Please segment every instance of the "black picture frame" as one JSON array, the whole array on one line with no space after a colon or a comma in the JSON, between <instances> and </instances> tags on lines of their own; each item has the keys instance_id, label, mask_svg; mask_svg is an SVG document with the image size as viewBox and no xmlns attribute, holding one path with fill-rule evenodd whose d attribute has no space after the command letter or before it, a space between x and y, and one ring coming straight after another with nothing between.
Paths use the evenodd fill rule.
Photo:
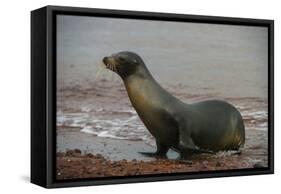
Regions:
<instances>
[{"instance_id":1,"label":"black picture frame","mask_svg":"<svg viewBox=\"0 0 281 194\"><path fill-rule=\"evenodd\" d=\"M254 175L274 173L274 90L274 20L269 20L205 16L147 12L84 8L53 6L47 6L31 12L31 182L38 185L48 188L111 184L174 180L203 178ZM268 125L268 162L269 166L265 168L231 170L227 170L211 172L198 172L163 175L135 176L125 177L115 177L58 181L55 179L56 147L56 72L56 14L87 16L91 16L121 18L127 18L164 21L175 21L216 24L224 24L254 26L263 26L268 28L268 100L268 118L269 116Z\"/></svg>"}]
</instances>

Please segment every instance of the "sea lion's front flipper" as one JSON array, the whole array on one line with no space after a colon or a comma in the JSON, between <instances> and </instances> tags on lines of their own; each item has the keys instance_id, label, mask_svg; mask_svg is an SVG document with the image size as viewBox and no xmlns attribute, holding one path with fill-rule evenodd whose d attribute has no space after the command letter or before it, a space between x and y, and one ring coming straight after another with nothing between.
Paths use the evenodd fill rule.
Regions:
<instances>
[{"instance_id":1,"label":"sea lion's front flipper","mask_svg":"<svg viewBox=\"0 0 281 194\"><path fill-rule=\"evenodd\" d=\"M166 154L169 149L170 148L162 144L158 141L156 141L157 149L157 151L155 152L139 152L139 153L149 157L163 158L167 158Z\"/></svg>"}]
</instances>

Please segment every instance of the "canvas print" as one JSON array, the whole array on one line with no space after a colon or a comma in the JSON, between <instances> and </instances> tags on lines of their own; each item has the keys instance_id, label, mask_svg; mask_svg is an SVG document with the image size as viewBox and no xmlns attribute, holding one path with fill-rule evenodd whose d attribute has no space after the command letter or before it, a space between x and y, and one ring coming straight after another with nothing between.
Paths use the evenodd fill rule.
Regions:
<instances>
[{"instance_id":1,"label":"canvas print","mask_svg":"<svg viewBox=\"0 0 281 194\"><path fill-rule=\"evenodd\" d=\"M57 75L56 145L56 180L71 180L89 178L138 176L206 172L214 172L224 170L254 169L268 167L268 27L255 26L166 21L70 15L58 14L56 18L56 57Z\"/></svg>"}]
</instances>

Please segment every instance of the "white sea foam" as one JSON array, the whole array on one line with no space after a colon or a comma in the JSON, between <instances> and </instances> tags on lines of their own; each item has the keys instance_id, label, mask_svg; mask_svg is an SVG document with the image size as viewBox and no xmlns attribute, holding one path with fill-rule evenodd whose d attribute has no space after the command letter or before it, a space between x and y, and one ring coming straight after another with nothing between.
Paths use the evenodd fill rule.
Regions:
<instances>
[{"instance_id":1,"label":"white sea foam","mask_svg":"<svg viewBox=\"0 0 281 194\"><path fill-rule=\"evenodd\" d=\"M100 137L104 137L118 139L126 139L128 138L124 138L113 135L108 132L110 131L103 131L99 133L98 136Z\"/></svg>"},{"instance_id":2,"label":"white sea foam","mask_svg":"<svg viewBox=\"0 0 281 194\"><path fill-rule=\"evenodd\" d=\"M91 110L91 108L87 107L82 107L81 110L83 112L90 112Z\"/></svg>"},{"instance_id":3,"label":"white sea foam","mask_svg":"<svg viewBox=\"0 0 281 194\"><path fill-rule=\"evenodd\" d=\"M261 111L243 111L242 114L244 116L256 118L262 118L266 117L268 113L266 113L268 112L263 110Z\"/></svg>"},{"instance_id":4,"label":"white sea foam","mask_svg":"<svg viewBox=\"0 0 281 194\"><path fill-rule=\"evenodd\" d=\"M94 132L93 128L89 126L87 126L83 128L82 127L81 132L82 132L90 134L98 135L98 133Z\"/></svg>"},{"instance_id":5,"label":"white sea foam","mask_svg":"<svg viewBox=\"0 0 281 194\"><path fill-rule=\"evenodd\" d=\"M106 118L107 114L100 118L95 115L88 114L84 112L76 113L68 113L60 111L57 112L57 126L63 126L76 127L81 128L81 132L95 135L100 137L104 137L116 139L139 140L143 140L148 143L151 143L153 138L146 129L140 120L135 111L131 110L117 110L119 111L114 110L98 109L97 111L100 113L107 113L114 112L114 114L119 115L120 118L112 119L107 117Z\"/></svg>"}]
</instances>

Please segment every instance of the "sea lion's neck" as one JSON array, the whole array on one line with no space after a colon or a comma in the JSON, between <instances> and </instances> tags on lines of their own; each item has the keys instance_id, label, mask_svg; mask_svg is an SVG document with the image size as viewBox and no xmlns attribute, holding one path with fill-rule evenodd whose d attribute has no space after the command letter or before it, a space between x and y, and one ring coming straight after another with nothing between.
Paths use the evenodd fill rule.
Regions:
<instances>
[{"instance_id":1,"label":"sea lion's neck","mask_svg":"<svg viewBox=\"0 0 281 194\"><path fill-rule=\"evenodd\" d=\"M145 65L140 65L142 66L139 66L133 74L126 76L121 76L121 77L125 83L128 82L129 82L134 79L139 77L141 78L152 79L154 80L153 76L151 74Z\"/></svg>"},{"instance_id":2,"label":"sea lion's neck","mask_svg":"<svg viewBox=\"0 0 281 194\"><path fill-rule=\"evenodd\" d=\"M149 106L150 107L161 106L162 102L168 101L172 98L177 99L174 97L160 86L152 76L146 67L143 67L140 69L135 73L129 76L124 79L123 80L125 84L128 95L132 104L137 111L138 113L142 111L148 111Z\"/></svg>"},{"instance_id":3,"label":"sea lion's neck","mask_svg":"<svg viewBox=\"0 0 281 194\"><path fill-rule=\"evenodd\" d=\"M159 87L160 87L149 71L146 67L147 66L140 66L137 71L133 74L124 78L123 79L125 85L128 93L129 97L139 96L148 95L152 92L154 93L155 92L150 89L155 89Z\"/></svg>"}]
</instances>

